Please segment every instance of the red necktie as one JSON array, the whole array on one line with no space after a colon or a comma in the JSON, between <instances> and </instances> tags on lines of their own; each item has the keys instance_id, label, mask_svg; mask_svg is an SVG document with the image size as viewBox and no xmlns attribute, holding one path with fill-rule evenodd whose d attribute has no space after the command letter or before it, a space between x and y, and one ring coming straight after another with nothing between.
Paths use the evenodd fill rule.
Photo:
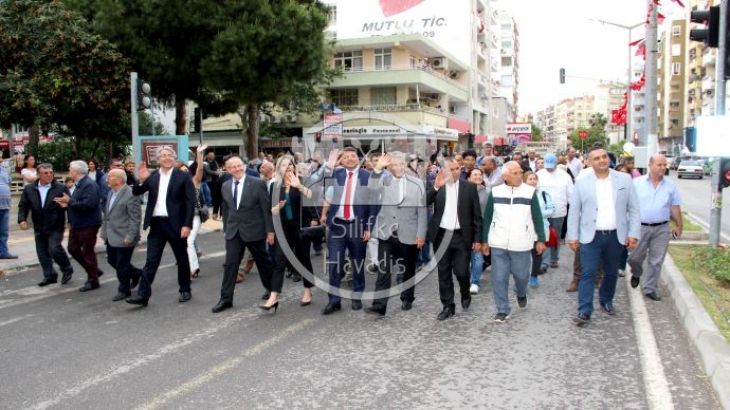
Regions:
<instances>
[{"instance_id":1,"label":"red necktie","mask_svg":"<svg viewBox=\"0 0 730 410\"><path fill-rule=\"evenodd\" d=\"M353 171L348 171L348 176L344 196L345 194L344 205L344 209L343 213L344 219L349 220L351 217L351 213L350 194L352 186L353 175Z\"/></svg>"}]
</instances>

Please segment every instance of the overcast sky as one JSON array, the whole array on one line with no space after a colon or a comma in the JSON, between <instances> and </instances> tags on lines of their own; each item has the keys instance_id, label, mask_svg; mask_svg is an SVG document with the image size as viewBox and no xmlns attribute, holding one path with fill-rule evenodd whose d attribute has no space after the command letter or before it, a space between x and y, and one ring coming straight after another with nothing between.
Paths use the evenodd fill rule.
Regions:
<instances>
[{"instance_id":1,"label":"overcast sky","mask_svg":"<svg viewBox=\"0 0 730 410\"><path fill-rule=\"evenodd\" d=\"M541 109L564 98L576 95L591 89L595 82L587 79L571 78L571 76L609 80L627 81L629 30L590 21L596 19L613 22L625 26L633 26L646 20L647 0L498 0L498 7L511 13L518 25L520 46L519 55L519 114L524 115ZM683 16L684 10L671 0L662 0L660 10L665 15ZM645 38L644 26L632 30L632 40ZM561 67L566 69L566 84L559 84L559 71Z\"/></svg>"}]
</instances>

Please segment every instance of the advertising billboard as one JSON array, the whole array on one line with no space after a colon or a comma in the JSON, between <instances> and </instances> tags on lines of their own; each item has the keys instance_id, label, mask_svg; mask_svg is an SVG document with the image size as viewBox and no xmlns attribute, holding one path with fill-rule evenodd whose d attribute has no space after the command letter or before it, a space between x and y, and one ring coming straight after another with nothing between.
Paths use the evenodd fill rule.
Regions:
<instances>
[{"instance_id":1,"label":"advertising billboard","mask_svg":"<svg viewBox=\"0 0 730 410\"><path fill-rule=\"evenodd\" d=\"M465 64L470 64L472 35L476 28L471 25L471 0L392 0L338 0L337 5L337 39L347 39L418 33L431 40Z\"/></svg>"}]
</instances>

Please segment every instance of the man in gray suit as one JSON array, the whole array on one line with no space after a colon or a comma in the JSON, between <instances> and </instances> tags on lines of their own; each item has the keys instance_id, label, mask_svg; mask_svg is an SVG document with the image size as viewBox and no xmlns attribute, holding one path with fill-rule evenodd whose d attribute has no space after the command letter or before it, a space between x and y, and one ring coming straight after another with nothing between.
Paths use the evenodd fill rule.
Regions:
<instances>
[{"instance_id":1,"label":"man in gray suit","mask_svg":"<svg viewBox=\"0 0 730 410\"><path fill-rule=\"evenodd\" d=\"M391 285L391 275L394 270L403 274L403 279L407 285L401 294L402 310L410 310L414 299L415 284L409 286L407 282L415 276L416 262L419 250L424 245L427 228L427 214L424 182L416 177L405 173L406 160L404 153L396 151L384 155L376 162L367 187L381 196L381 207L371 236L378 239L378 274L375 291L386 291ZM366 313L386 315L388 297L374 300L372 307L366 309ZM390 175L382 176L385 166L389 169Z\"/></svg>"},{"instance_id":2,"label":"man in gray suit","mask_svg":"<svg viewBox=\"0 0 730 410\"><path fill-rule=\"evenodd\" d=\"M107 253L107 262L116 270L119 283L117 294L113 297L112 301L119 301L131 296L131 291L139 282L141 275L141 270L132 266L131 261L133 251L140 238L141 210L141 202L133 193L131 187L126 184L126 173L121 169L111 169L106 176L106 182L109 188L108 196L104 202L105 206L100 236L105 241Z\"/></svg>"},{"instance_id":3,"label":"man in gray suit","mask_svg":"<svg viewBox=\"0 0 730 410\"><path fill-rule=\"evenodd\" d=\"M580 251L581 271L578 293L579 308L574 320L579 327L588 323L592 314L595 282L599 261L603 261L605 270L604 276L599 289L599 303L602 310L609 315L615 315L613 301L617 280L618 265L624 245L630 250L635 249L640 233L640 214L637 194L630 176L610 169L608 153L602 148L593 148L587 156L593 172L586 170L576 179L569 212L566 240L575 253Z\"/></svg>"},{"instance_id":4,"label":"man in gray suit","mask_svg":"<svg viewBox=\"0 0 730 410\"><path fill-rule=\"evenodd\" d=\"M273 271L273 266L266 249L266 243L274 246L274 228L270 209L271 205L266 185L261 179L246 175L242 159L237 156L231 156L225 163L227 172L231 174L232 178L224 183L221 188L222 206L222 213L225 224L226 254L221 293L221 297L217 305L212 308L212 313L218 313L232 307L232 303L237 274L245 249L250 250L257 267L262 282L268 293Z\"/></svg>"}]
</instances>

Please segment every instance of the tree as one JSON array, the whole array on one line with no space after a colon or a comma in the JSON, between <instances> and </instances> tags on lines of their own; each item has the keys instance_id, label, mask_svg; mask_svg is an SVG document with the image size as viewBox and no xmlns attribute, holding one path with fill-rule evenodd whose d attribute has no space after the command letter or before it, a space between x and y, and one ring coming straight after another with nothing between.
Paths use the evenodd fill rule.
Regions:
<instances>
[{"instance_id":1,"label":"tree","mask_svg":"<svg viewBox=\"0 0 730 410\"><path fill-rule=\"evenodd\" d=\"M14 123L29 126L33 137L29 148L32 152L36 147L39 129L49 129L54 125L75 137L77 155L84 139L99 141L118 138L119 134L110 132L110 124L119 120L129 109L129 87L127 79L127 62L111 43L96 35L91 34L87 22L78 14L66 9L59 1L23 0L5 0L0 8L0 90L0 124L4 128Z\"/></svg>"},{"instance_id":2,"label":"tree","mask_svg":"<svg viewBox=\"0 0 730 410\"><path fill-rule=\"evenodd\" d=\"M531 135L532 141L540 141L543 139L542 134L542 129L537 126L534 122L531 122Z\"/></svg>"},{"instance_id":3,"label":"tree","mask_svg":"<svg viewBox=\"0 0 730 410\"><path fill-rule=\"evenodd\" d=\"M571 144L574 148L579 149L584 146L585 150L591 147L596 143L600 143L607 147L607 141L605 129L607 122L606 117L600 113L594 113L589 120L590 128L580 127L574 130L570 135ZM579 137L579 132L584 130L588 132L588 138L583 141Z\"/></svg>"}]
</instances>

